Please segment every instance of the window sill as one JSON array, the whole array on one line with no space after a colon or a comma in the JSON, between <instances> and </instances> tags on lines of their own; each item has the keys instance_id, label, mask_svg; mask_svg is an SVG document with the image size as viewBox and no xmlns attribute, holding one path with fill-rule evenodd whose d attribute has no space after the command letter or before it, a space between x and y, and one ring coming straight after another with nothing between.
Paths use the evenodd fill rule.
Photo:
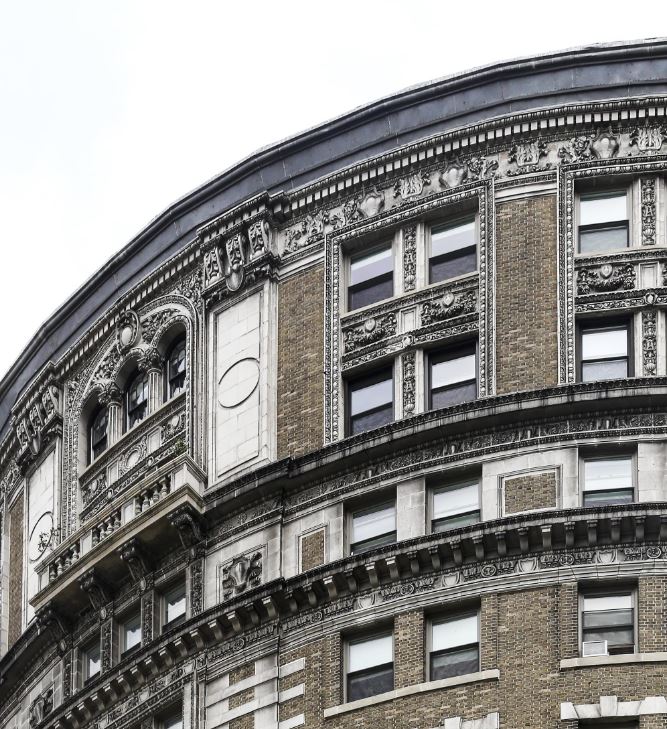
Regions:
<instances>
[{"instance_id":1,"label":"window sill","mask_svg":"<svg viewBox=\"0 0 667 729\"><path fill-rule=\"evenodd\" d=\"M614 655L592 656L563 659L560 662L560 670L566 670L590 667L646 663L660 663L667 662L667 652L641 652L639 653L633 653Z\"/></svg>"},{"instance_id":2,"label":"window sill","mask_svg":"<svg viewBox=\"0 0 667 729\"><path fill-rule=\"evenodd\" d=\"M501 677L498 669L491 669L455 677L422 683L397 689L370 697L332 707L324 709L324 719L331 718L360 709L391 701L398 698L449 688L482 681L497 680Z\"/></svg>"}]
</instances>

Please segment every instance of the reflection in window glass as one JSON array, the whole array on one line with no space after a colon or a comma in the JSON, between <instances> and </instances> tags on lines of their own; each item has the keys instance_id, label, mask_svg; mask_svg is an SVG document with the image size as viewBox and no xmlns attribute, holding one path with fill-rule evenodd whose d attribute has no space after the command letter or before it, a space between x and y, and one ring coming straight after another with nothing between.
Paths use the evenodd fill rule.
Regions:
<instances>
[{"instance_id":1,"label":"reflection in window glass","mask_svg":"<svg viewBox=\"0 0 667 729\"><path fill-rule=\"evenodd\" d=\"M435 409L475 399L477 395L477 365L476 348L473 343L457 349L431 353L429 357L430 390L429 395L429 409Z\"/></svg>"},{"instance_id":2,"label":"reflection in window glass","mask_svg":"<svg viewBox=\"0 0 667 729\"><path fill-rule=\"evenodd\" d=\"M581 379L585 382L603 379L625 378L629 375L628 338L628 325L619 325L607 327L587 327L581 329Z\"/></svg>"},{"instance_id":3,"label":"reflection in window glass","mask_svg":"<svg viewBox=\"0 0 667 729\"><path fill-rule=\"evenodd\" d=\"M593 642L606 641L609 654L631 653L635 651L634 628L634 616L633 595L631 591L614 594L600 595L585 595L583 599L582 632L582 642Z\"/></svg>"},{"instance_id":4,"label":"reflection in window glass","mask_svg":"<svg viewBox=\"0 0 667 729\"><path fill-rule=\"evenodd\" d=\"M172 349L168 361L168 375L169 397L174 397L184 390L186 370L186 344L185 339L181 339Z\"/></svg>"},{"instance_id":5,"label":"reflection in window glass","mask_svg":"<svg viewBox=\"0 0 667 729\"><path fill-rule=\"evenodd\" d=\"M347 701L353 701L393 690L394 686L393 667L393 640L392 633L351 641L348 645L347 688Z\"/></svg>"},{"instance_id":6,"label":"reflection in window glass","mask_svg":"<svg viewBox=\"0 0 667 729\"><path fill-rule=\"evenodd\" d=\"M393 399L393 374L391 368L348 382L349 431L348 435L355 434L390 423L394 420Z\"/></svg>"},{"instance_id":7,"label":"reflection in window glass","mask_svg":"<svg viewBox=\"0 0 667 729\"><path fill-rule=\"evenodd\" d=\"M433 492L433 507L432 532L437 533L479 522L480 518L479 501L479 484L477 480L466 483L453 485Z\"/></svg>"},{"instance_id":8,"label":"reflection in window glass","mask_svg":"<svg viewBox=\"0 0 667 729\"><path fill-rule=\"evenodd\" d=\"M593 253L623 248L629 246L629 227L627 211L627 193L623 191L610 193L582 195L580 199L579 242L579 252L584 253Z\"/></svg>"},{"instance_id":9,"label":"reflection in window glass","mask_svg":"<svg viewBox=\"0 0 667 729\"><path fill-rule=\"evenodd\" d=\"M429 279L431 283L438 282L469 273L477 270L476 230L474 217L466 220L445 226L431 228L431 256L429 262Z\"/></svg>"},{"instance_id":10,"label":"reflection in window glass","mask_svg":"<svg viewBox=\"0 0 667 729\"><path fill-rule=\"evenodd\" d=\"M350 265L350 285L348 289L348 309L352 310L363 307L393 296L393 252L390 244L380 250L352 259Z\"/></svg>"},{"instance_id":11,"label":"reflection in window glass","mask_svg":"<svg viewBox=\"0 0 667 729\"><path fill-rule=\"evenodd\" d=\"M394 543L396 539L396 509L394 504L392 503L357 512L352 515L351 542L351 554L357 554L384 545Z\"/></svg>"},{"instance_id":12,"label":"reflection in window glass","mask_svg":"<svg viewBox=\"0 0 667 729\"><path fill-rule=\"evenodd\" d=\"M433 621L431 630L430 679L435 680L477 672L479 667L478 614L474 613L439 621Z\"/></svg>"},{"instance_id":13,"label":"reflection in window glass","mask_svg":"<svg viewBox=\"0 0 667 729\"><path fill-rule=\"evenodd\" d=\"M630 456L620 458L607 458L585 459L584 464L584 506L602 506L612 504L632 503L634 499L633 476L633 460Z\"/></svg>"}]
</instances>

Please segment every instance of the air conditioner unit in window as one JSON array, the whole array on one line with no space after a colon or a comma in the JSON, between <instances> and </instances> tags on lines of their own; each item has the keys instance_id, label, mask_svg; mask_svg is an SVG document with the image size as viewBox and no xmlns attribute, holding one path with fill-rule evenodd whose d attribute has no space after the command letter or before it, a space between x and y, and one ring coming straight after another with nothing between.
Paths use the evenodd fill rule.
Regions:
<instances>
[{"instance_id":1,"label":"air conditioner unit in window","mask_svg":"<svg viewBox=\"0 0 667 729\"><path fill-rule=\"evenodd\" d=\"M603 641L587 641L582 643L582 656L597 656L608 655L607 640Z\"/></svg>"}]
</instances>

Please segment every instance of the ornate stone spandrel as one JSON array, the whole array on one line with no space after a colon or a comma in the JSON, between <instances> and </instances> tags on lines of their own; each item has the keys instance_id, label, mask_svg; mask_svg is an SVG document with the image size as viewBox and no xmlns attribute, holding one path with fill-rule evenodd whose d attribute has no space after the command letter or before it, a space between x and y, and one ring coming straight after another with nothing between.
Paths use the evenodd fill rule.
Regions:
<instances>
[{"instance_id":1,"label":"ornate stone spandrel","mask_svg":"<svg viewBox=\"0 0 667 729\"><path fill-rule=\"evenodd\" d=\"M656 241L656 182L655 178L643 178L641 181L641 243L643 246L648 245L655 245Z\"/></svg>"},{"instance_id":2,"label":"ornate stone spandrel","mask_svg":"<svg viewBox=\"0 0 667 729\"><path fill-rule=\"evenodd\" d=\"M577 273L577 295L585 295L593 293L618 291L635 289L636 283L636 275L635 266L629 263L617 265L606 263L597 268L589 267L579 269Z\"/></svg>"},{"instance_id":3,"label":"ornate stone spandrel","mask_svg":"<svg viewBox=\"0 0 667 729\"><path fill-rule=\"evenodd\" d=\"M221 566L221 592L222 600L228 600L260 585L262 581L263 561L263 549L256 549L237 556Z\"/></svg>"},{"instance_id":4,"label":"ornate stone spandrel","mask_svg":"<svg viewBox=\"0 0 667 729\"><path fill-rule=\"evenodd\" d=\"M644 376L653 376L657 375L657 310L655 308L642 311L642 364Z\"/></svg>"}]
</instances>

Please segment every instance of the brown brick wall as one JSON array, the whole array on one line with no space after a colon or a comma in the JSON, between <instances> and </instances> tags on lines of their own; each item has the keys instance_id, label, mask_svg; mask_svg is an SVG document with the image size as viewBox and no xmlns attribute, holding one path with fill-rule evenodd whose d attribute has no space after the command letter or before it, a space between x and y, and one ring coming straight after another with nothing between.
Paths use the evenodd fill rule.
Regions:
<instances>
[{"instance_id":1,"label":"brown brick wall","mask_svg":"<svg viewBox=\"0 0 667 729\"><path fill-rule=\"evenodd\" d=\"M399 688L420 683L425 680L424 658L425 654L425 648L424 641L425 637L424 614L422 610L403 613L396 616L394 622L394 687Z\"/></svg>"},{"instance_id":2,"label":"brown brick wall","mask_svg":"<svg viewBox=\"0 0 667 729\"><path fill-rule=\"evenodd\" d=\"M554 472L528 475L505 479L504 484L504 513L509 514L556 506L556 476Z\"/></svg>"},{"instance_id":3,"label":"brown brick wall","mask_svg":"<svg viewBox=\"0 0 667 729\"><path fill-rule=\"evenodd\" d=\"M254 662L249 662L231 670L229 674L229 684L231 686L255 675L255 666Z\"/></svg>"},{"instance_id":4,"label":"brown brick wall","mask_svg":"<svg viewBox=\"0 0 667 729\"><path fill-rule=\"evenodd\" d=\"M242 705L251 702L254 698L254 688L249 688L245 690L233 695L229 697L229 709L233 709L237 708Z\"/></svg>"},{"instance_id":5,"label":"brown brick wall","mask_svg":"<svg viewBox=\"0 0 667 729\"><path fill-rule=\"evenodd\" d=\"M323 375L324 363L323 334L324 311L323 296L323 266L320 265L307 271L296 274L279 285L278 330L277 425L278 457L298 456L321 447L323 442Z\"/></svg>"},{"instance_id":6,"label":"brown brick wall","mask_svg":"<svg viewBox=\"0 0 667 729\"><path fill-rule=\"evenodd\" d=\"M24 503L22 492L16 499L9 512L9 615L8 642L10 646L20 637L22 629L23 566L23 552L24 530L23 526L24 516Z\"/></svg>"},{"instance_id":7,"label":"brown brick wall","mask_svg":"<svg viewBox=\"0 0 667 729\"><path fill-rule=\"evenodd\" d=\"M555 194L497 204L496 217L496 334L497 390L499 394L548 386L557 384L557 240L556 231L557 211Z\"/></svg>"},{"instance_id":8,"label":"brown brick wall","mask_svg":"<svg viewBox=\"0 0 667 729\"><path fill-rule=\"evenodd\" d=\"M480 608L480 666L481 670L497 669L498 655L498 595L496 594L482 596Z\"/></svg>"},{"instance_id":9,"label":"brown brick wall","mask_svg":"<svg viewBox=\"0 0 667 729\"><path fill-rule=\"evenodd\" d=\"M571 581L560 584L557 591L558 611L558 643L560 647L560 658L574 658L579 655L578 632L578 587L576 582Z\"/></svg>"},{"instance_id":10,"label":"brown brick wall","mask_svg":"<svg viewBox=\"0 0 667 729\"><path fill-rule=\"evenodd\" d=\"M325 549L325 530L322 528L303 536L301 540L301 570L304 571L314 568L323 564L325 560L324 547Z\"/></svg>"},{"instance_id":11,"label":"brown brick wall","mask_svg":"<svg viewBox=\"0 0 667 729\"><path fill-rule=\"evenodd\" d=\"M232 720L229 724L229 729L255 729L254 713L251 713Z\"/></svg>"},{"instance_id":12,"label":"brown brick wall","mask_svg":"<svg viewBox=\"0 0 667 729\"><path fill-rule=\"evenodd\" d=\"M660 576L639 577L637 593L638 621L638 649L642 652L667 651L667 625L666 621L667 599L667 577Z\"/></svg>"}]
</instances>

